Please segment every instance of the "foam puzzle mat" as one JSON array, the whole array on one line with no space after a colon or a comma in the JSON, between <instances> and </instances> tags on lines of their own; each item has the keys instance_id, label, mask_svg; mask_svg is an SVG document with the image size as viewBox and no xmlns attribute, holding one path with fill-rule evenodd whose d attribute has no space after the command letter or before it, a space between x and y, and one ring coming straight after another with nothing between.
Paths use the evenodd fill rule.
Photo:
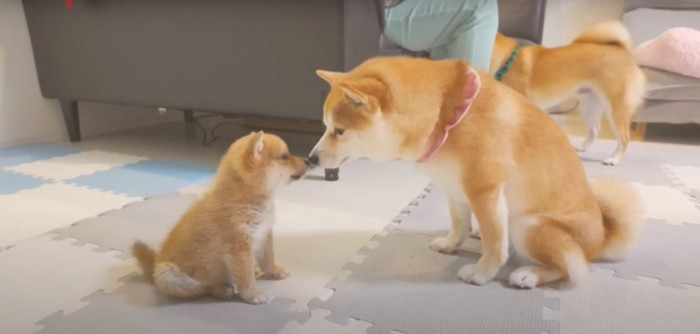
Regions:
<instances>
[{"instance_id":1,"label":"foam puzzle mat","mask_svg":"<svg viewBox=\"0 0 700 334\"><path fill-rule=\"evenodd\" d=\"M196 168L174 176L162 173L163 179L151 182L156 188L169 190L155 195L134 186L115 187L109 206L100 207L101 212L66 215L75 220L42 226L48 232L14 242L12 247L0 250L0 297L9 302L0 303L0 333L388 333L700 333L700 169L700 148L690 146L634 143L619 167L604 167L597 161L608 156L615 144L602 141L581 155L588 175L612 175L634 184L648 207L645 228L631 255L623 262L593 263L588 281L572 289L555 283L528 291L507 286L508 274L520 264L514 255L494 280L482 287L465 284L455 276L461 266L477 262L481 241L471 238L453 255L438 254L427 247L432 239L447 232L450 222L444 193L421 179L409 178L416 171L401 164L378 167L383 172L361 179L369 163L362 161L343 171L338 182L323 182L320 169L280 194L277 201L278 223L274 228L277 262L286 267L292 276L280 281L258 280L259 287L272 299L268 305L248 305L236 298L229 301L206 299L184 302L163 298L143 276L128 251L135 238L156 246L186 208L207 189L208 183L179 182L201 176ZM109 166L93 163L95 156L68 149L55 150L37 145L34 155L53 163L58 159L88 162L67 171L44 172L21 154L0 155L0 182L6 172L19 183L3 188L14 197L42 186L74 188L111 187L108 178L88 177L110 172L119 181L158 167L159 162L101 153ZM399 185L380 177L388 171L408 181ZM0 205L18 205L18 201L5 204L0 191ZM88 194L76 197L91 204Z\"/></svg>"}]
</instances>

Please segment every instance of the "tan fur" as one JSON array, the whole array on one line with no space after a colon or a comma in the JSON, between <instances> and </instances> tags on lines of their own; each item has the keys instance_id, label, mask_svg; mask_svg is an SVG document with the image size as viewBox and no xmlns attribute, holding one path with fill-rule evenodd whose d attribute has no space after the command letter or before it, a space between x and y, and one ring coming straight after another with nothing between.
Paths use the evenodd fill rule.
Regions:
<instances>
[{"instance_id":1,"label":"tan fur","mask_svg":"<svg viewBox=\"0 0 700 334\"><path fill-rule=\"evenodd\" d=\"M584 152L597 137L600 115L605 114L618 142L618 146L613 156L603 162L609 165L615 165L621 160L630 139L630 128L633 115L643 103L646 87L645 78L630 52L630 36L625 27L619 22L605 22L593 26L576 38L572 44L553 48L547 48L540 46L521 46L519 52L506 75L502 78L502 82L529 98L541 107L546 108L556 105L576 94L590 90L598 100L603 102L601 106L592 106L592 110L583 109L582 114L589 128L588 138L577 148ZM494 75L506 61L517 44L515 40L499 33L496 38L490 69Z\"/></svg>"},{"instance_id":2,"label":"tan fur","mask_svg":"<svg viewBox=\"0 0 700 334\"><path fill-rule=\"evenodd\" d=\"M578 283L587 272L588 261L599 258L618 245L630 246L634 239L634 230L641 225L640 201L628 185L618 183L593 193L578 157L565 135L552 119L520 94L493 79L486 73L473 74L466 62L457 60L436 61L402 56L370 59L348 73L318 72L332 86L324 106L324 121L328 129L310 154L324 168L334 168L351 159L366 157L376 161L399 159L415 162L431 144L438 129L442 129L466 94L465 85L479 85L477 80L464 80L471 75L478 75L481 81L479 93L463 120L451 130L445 143L425 162L416 162L417 168L427 174L448 196L452 227L448 235L435 239L429 246L436 251L453 253L466 238L471 212L477 218L482 240L482 256L474 267L464 266L457 276L470 283L483 284L492 279L508 258L509 241L519 254L533 261L537 265L522 267L511 274L511 284L527 288L566 277ZM362 96L349 96L342 87L349 85L356 87L352 94ZM372 89L362 90L368 79L374 83Z\"/></svg>"},{"instance_id":3,"label":"tan fur","mask_svg":"<svg viewBox=\"0 0 700 334\"><path fill-rule=\"evenodd\" d=\"M193 298L208 295L224 299L232 296L234 283L241 298L250 303L261 303L267 300L256 287L256 261L264 274L272 278L281 279L287 275L283 268L276 265L274 259L271 226L274 220L274 209L273 196L276 189L302 176L306 170L305 162L301 158L289 155L287 147L283 140L276 136L257 132L244 137L233 143L221 160L212 188L187 210L168 236L157 253L138 240L133 247L133 252L145 274L152 277L156 286L163 294L178 298Z\"/></svg>"}]
</instances>

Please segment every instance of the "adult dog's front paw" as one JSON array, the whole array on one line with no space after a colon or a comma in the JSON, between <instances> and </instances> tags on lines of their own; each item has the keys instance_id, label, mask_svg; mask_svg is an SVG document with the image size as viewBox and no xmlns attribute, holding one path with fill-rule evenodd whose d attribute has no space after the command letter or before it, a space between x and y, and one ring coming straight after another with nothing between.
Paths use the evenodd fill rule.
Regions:
<instances>
[{"instance_id":1,"label":"adult dog's front paw","mask_svg":"<svg viewBox=\"0 0 700 334\"><path fill-rule=\"evenodd\" d=\"M495 276L497 270L480 270L478 264L474 265L468 265L463 266L459 271L457 275L459 279L467 283L475 285L483 285L491 281Z\"/></svg>"},{"instance_id":2,"label":"adult dog's front paw","mask_svg":"<svg viewBox=\"0 0 700 334\"><path fill-rule=\"evenodd\" d=\"M445 237L440 237L436 238L430 243L429 248L436 251L441 253L450 254L455 252L458 246L458 242L457 242L448 236L443 236Z\"/></svg>"}]
</instances>

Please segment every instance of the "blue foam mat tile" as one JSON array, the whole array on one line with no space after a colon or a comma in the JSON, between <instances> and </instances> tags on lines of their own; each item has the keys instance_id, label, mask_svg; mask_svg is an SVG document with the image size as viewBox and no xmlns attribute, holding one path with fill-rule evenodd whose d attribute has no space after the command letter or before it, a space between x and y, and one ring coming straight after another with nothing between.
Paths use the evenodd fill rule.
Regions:
<instances>
[{"instance_id":1,"label":"blue foam mat tile","mask_svg":"<svg viewBox=\"0 0 700 334\"><path fill-rule=\"evenodd\" d=\"M9 194L15 193L22 190L34 188L42 185L48 183L48 181L42 179L20 174L17 173L4 171L0 170L0 195Z\"/></svg>"},{"instance_id":2,"label":"blue foam mat tile","mask_svg":"<svg viewBox=\"0 0 700 334\"><path fill-rule=\"evenodd\" d=\"M69 182L92 188L101 189L117 193L122 193L131 196L146 197L175 191L189 185L200 182L213 176L215 172L215 168L211 166L156 159L152 159L80 177L74 179Z\"/></svg>"},{"instance_id":3,"label":"blue foam mat tile","mask_svg":"<svg viewBox=\"0 0 700 334\"><path fill-rule=\"evenodd\" d=\"M0 167L9 167L39 160L43 160L75 153L82 151L80 148L74 147L50 144L32 144L30 145L24 145L8 148L0 149Z\"/></svg>"}]
</instances>

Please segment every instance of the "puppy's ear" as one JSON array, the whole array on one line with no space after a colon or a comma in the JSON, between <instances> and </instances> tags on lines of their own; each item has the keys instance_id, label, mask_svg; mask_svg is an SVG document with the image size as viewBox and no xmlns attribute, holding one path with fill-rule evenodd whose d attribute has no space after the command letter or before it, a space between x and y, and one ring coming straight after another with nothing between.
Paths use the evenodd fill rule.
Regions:
<instances>
[{"instance_id":1,"label":"puppy's ear","mask_svg":"<svg viewBox=\"0 0 700 334\"><path fill-rule=\"evenodd\" d=\"M341 72L336 72L321 70L317 70L316 73L319 77L323 79L330 84L333 84L344 77L345 77L345 73Z\"/></svg>"},{"instance_id":2,"label":"puppy's ear","mask_svg":"<svg viewBox=\"0 0 700 334\"><path fill-rule=\"evenodd\" d=\"M354 103L360 105L369 105L369 100L368 96L352 85L348 83L344 82L339 82L339 86L347 98Z\"/></svg>"},{"instance_id":3,"label":"puppy's ear","mask_svg":"<svg viewBox=\"0 0 700 334\"><path fill-rule=\"evenodd\" d=\"M262 131L258 131L260 132L256 132L253 138L252 143L252 153L254 158L258 159L261 157L263 148L264 148L264 132Z\"/></svg>"}]
</instances>

